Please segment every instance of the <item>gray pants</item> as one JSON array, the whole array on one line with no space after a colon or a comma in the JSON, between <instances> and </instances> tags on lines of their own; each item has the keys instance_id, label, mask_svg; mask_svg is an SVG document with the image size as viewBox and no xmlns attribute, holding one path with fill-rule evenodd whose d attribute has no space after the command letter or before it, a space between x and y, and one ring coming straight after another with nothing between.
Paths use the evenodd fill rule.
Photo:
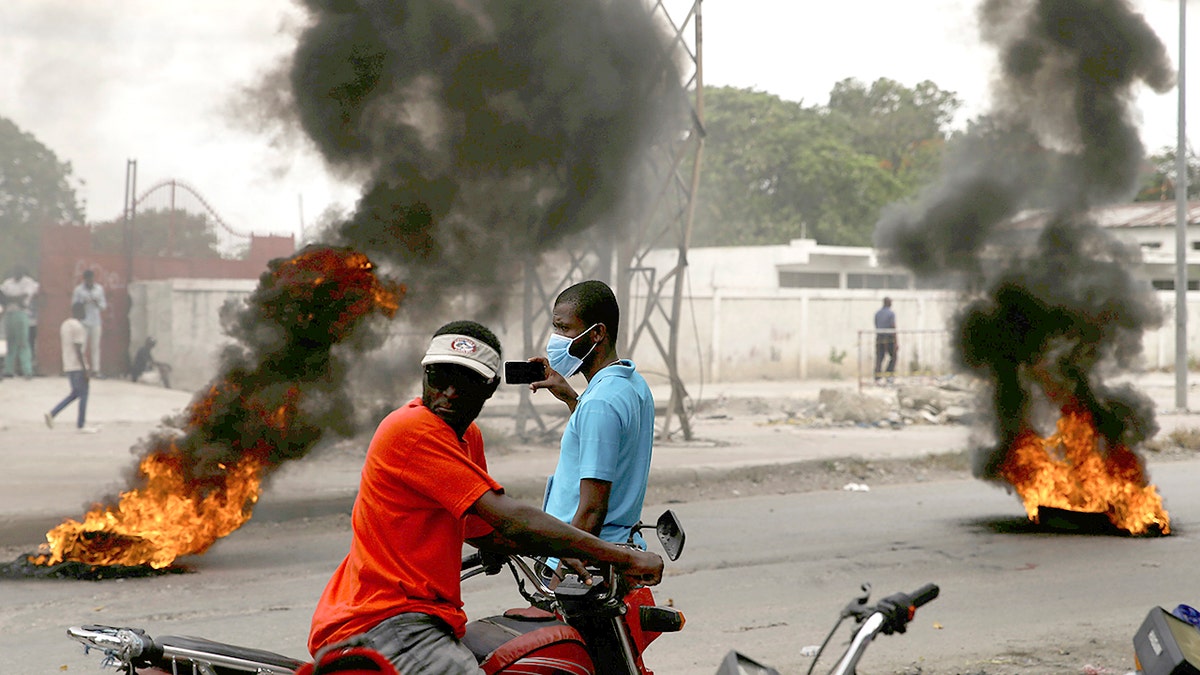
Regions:
<instances>
[{"instance_id":1,"label":"gray pants","mask_svg":"<svg viewBox=\"0 0 1200 675\"><path fill-rule=\"evenodd\" d=\"M96 373L101 372L101 347L102 325L98 324L93 325L85 324L85 328L87 335L87 357L91 372Z\"/></svg>"},{"instance_id":2,"label":"gray pants","mask_svg":"<svg viewBox=\"0 0 1200 675\"><path fill-rule=\"evenodd\" d=\"M403 613L380 622L364 634L367 646L381 653L404 675L482 675L483 671L479 667L472 652L456 638L448 626L440 619L421 613Z\"/></svg>"}]
</instances>

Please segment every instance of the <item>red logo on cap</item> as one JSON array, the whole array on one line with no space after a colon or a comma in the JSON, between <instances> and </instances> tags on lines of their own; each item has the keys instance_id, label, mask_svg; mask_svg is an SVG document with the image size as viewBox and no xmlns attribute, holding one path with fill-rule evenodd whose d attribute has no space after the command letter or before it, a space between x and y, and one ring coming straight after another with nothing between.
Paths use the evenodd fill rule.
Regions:
<instances>
[{"instance_id":1,"label":"red logo on cap","mask_svg":"<svg viewBox=\"0 0 1200 675\"><path fill-rule=\"evenodd\" d=\"M474 354L477 350L477 346L475 342L467 338L460 337L453 340L450 346L452 350L466 354Z\"/></svg>"}]
</instances>

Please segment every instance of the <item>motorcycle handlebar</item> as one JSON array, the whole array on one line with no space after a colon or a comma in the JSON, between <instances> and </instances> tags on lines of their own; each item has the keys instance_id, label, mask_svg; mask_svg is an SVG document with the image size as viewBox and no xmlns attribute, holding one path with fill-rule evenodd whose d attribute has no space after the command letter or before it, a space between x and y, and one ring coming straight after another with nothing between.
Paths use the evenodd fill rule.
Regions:
<instances>
[{"instance_id":1,"label":"motorcycle handlebar","mask_svg":"<svg viewBox=\"0 0 1200 675\"><path fill-rule=\"evenodd\" d=\"M910 595L910 604L914 609L920 607L937 598L940 592L940 588L936 584L928 583L917 590Z\"/></svg>"},{"instance_id":2,"label":"motorcycle handlebar","mask_svg":"<svg viewBox=\"0 0 1200 675\"><path fill-rule=\"evenodd\" d=\"M907 624L914 618L916 609L926 604L936 598L941 590L937 585L931 583L923 586L910 594L902 593L896 593L883 599L873 610L883 615L884 620L880 630L886 634L897 633L905 633Z\"/></svg>"},{"instance_id":3,"label":"motorcycle handlebar","mask_svg":"<svg viewBox=\"0 0 1200 675\"><path fill-rule=\"evenodd\" d=\"M521 556L508 556L477 551L461 557L460 580L465 580L480 574L494 574L499 572L505 562L515 566L518 571L530 582L539 594L549 596L556 594ZM592 585L584 588L597 588L601 594L598 600L605 601L614 598L619 586L617 569L611 565L587 568L593 575Z\"/></svg>"},{"instance_id":4,"label":"motorcycle handlebar","mask_svg":"<svg viewBox=\"0 0 1200 675\"><path fill-rule=\"evenodd\" d=\"M96 648L126 664L132 664L139 658L149 660L161 655L162 649L152 638L143 631L136 629L99 625L70 626L67 631L68 636L90 648Z\"/></svg>"}]
</instances>

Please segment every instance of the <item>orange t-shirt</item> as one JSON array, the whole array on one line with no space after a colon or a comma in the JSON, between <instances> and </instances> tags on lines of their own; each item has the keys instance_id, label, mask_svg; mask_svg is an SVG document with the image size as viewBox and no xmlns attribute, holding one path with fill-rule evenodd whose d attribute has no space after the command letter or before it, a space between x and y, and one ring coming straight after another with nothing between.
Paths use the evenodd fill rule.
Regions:
<instances>
[{"instance_id":1,"label":"orange t-shirt","mask_svg":"<svg viewBox=\"0 0 1200 675\"><path fill-rule=\"evenodd\" d=\"M461 441L449 426L415 399L382 420L369 446L352 515L351 549L328 583L314 611L308 646L311 652L364 632L389 617L405 612L420 612L443 619L460 638L465 630L466 616L462 609L460 582L462 546L466 538L486 535L491 528L476 516L465 517L466 510L487 490L503 490L487 473L479 427L472 423Z\"/></svg>"}]
</instances>

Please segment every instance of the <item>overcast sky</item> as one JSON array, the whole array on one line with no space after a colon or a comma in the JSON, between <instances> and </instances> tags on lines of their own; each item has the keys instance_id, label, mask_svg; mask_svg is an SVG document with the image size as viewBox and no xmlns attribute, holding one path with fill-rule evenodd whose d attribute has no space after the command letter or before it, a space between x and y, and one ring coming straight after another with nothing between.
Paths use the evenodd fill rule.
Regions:
<instances>
[{"instance_id":1,"label":"overcast sky","mask_svg":"<svg viewBox=\"0 0 1200 675\"><path fill-rule=\"evenodd\" d=\"M301 19L291 0L104 0L2 0L0 10L0 116L8 117L72 164L91 221L112 218L122 212L126 159L138 159L140 189L173 177L196 186L231 226L244 231L297 232L302 195L304 219L310 223L329 205L352 206L358 189L333 179L313 152L300 148L273 148L269 140L239 124L228 114L230 98L293 47L287 32ZM707 0L703 5L705 83L751 87L810 104L823 104L833 83L851 76L867 82L886 76L909 86L926 79L956 93L966 103L959 122L986 111L995 55L979 43L973 18L978 3L960 0L857 0L853 2L814 2L810 0ZM1152 151L1175 143L1176 92L1161 95L1145 90L1136 98L1146 144ZM1174 63L1178 61L1178 0L1137 0L1133 3L1163 40ZM1200 81L1188 88L1189 129L1195 127ZM1188 13L1189 33L1200 36L1200 3L1192 3ZM686 7L688 0L671 0L669 7ZM1200 53L1200 39L1188 53Z\"/></svg>"}]
</instances>

